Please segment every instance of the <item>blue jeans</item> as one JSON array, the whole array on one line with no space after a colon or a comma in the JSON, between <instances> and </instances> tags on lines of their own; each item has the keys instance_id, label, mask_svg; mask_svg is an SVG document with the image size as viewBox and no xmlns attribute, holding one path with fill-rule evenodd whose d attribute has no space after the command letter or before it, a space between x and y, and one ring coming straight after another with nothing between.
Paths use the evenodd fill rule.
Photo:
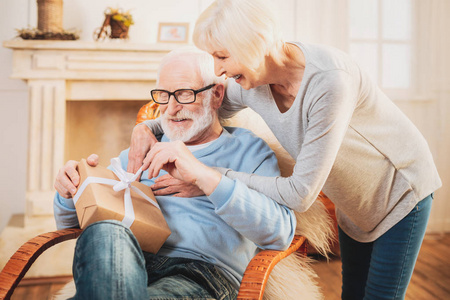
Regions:
<instances>
[{"instance_id":1,"label":"blue jeans","mask_svg":"<svg viewBox=\"0 0 450 300\"><path fill-rule=\"evenodd\" d=\"M374 242L366 243L357 242L346 234L339 227L339 238L341 254L343 283L342 288L342 299L346 300L393 299L404 299L407 288L410 281L423 239L431 208L433 193L421 201L420 201L408 215Z\"/></svg>"},{"instance_id":2,"label":"blue jeans","mask_svg":"<svg viewBox=\"0 0 450 300\"><path fill-rule=\"evenodd\" d=\"M185 299L218 299L225 300L237 298L237 291L233 286L218 270L214 265L205 262L190 259L165 257L143 252L132 232L117 221L109 220L91 224L82 233L77 242L74 256L73 273L77 291L73 299Z\"/></svg>"}]
</instances>

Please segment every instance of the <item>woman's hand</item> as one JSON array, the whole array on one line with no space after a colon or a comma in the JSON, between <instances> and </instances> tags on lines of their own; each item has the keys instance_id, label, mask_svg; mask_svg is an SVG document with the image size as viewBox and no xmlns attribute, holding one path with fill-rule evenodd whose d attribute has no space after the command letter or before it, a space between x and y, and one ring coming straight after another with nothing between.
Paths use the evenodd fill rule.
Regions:
<instances>
[{"instance_id":1,"label":"woman's hand","mask_svg":"<svg viewBox=\"0 0 450 300\"><path fill-rule=\"evenodd\" d=\"M161 169L165 170L173 177L186 183L195 185L207 195L211 194L220 182L221 174L217 171L205 165L196 159L188 149L184 143L180 141L174 141L176 142L160 143L155 144L147 155L144 161L144 165L148 164L149 178L157 177Z\"/></svg>"},{"instance_id":2,"label":"woman's hand","mask_svg":"<svg viewBox=\"0 0 450 300\"><path fill-rule=\"evenodd\" d=\"M127 172L136 173L143 164L144 159L154 144L158 142L156 138L150 129L145 125L134 126L132 133L129 153L128 156L128 161ZM148 168L148 164L143 166L143 170L146 170Z\"/></svg>"},{"instance_id":3,"label":"woman's hand","mask_svg":"<svg viewBox=\"0 0 450 300\"><path fill-rule=\"evenodd\" d=\"M190 198L192 197L201 196L205 194L202 190L199 189L196 185L187 183L181 180L177 179L173 177L169 174L164 175L159 177L155 180L155 184L151 186L155 196L159 196L172 195L178 197Z\"/></svg>"},{"instance_id":4,"label":"woman's hand","mask_svg":"<svg viewBox=\"0 0 450 300\"><path fill-rule=\"evenodd\" d=\"M54 186L57 191L62 197L67 198L72 198L76 194L77 188L80 182L80 177L77 168L79 162L72 160L70 160L60 169L57 175ZM87 158L87 162L89 165L94 167L98 165L98 159L99 161L98 155L92 154Z\"/></svg>"}]
</instances>

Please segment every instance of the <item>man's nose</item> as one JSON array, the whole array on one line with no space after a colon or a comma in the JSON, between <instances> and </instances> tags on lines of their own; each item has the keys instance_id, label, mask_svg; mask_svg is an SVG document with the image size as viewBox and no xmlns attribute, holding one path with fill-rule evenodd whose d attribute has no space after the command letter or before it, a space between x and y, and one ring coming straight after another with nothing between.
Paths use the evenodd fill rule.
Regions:
<instances>
[{"instance_id":1,"label":"man's nose","mask_svg":"<svg viewBox=\"0 0 450 300\"><path fill-rule=\"evenodd\" d=\"M174 115L177 112L182 108L182 105L176 101L175 97L174 95L170 95L169 98L167 105L167 111L170 115Z\"/></svg>"}]
</instances>

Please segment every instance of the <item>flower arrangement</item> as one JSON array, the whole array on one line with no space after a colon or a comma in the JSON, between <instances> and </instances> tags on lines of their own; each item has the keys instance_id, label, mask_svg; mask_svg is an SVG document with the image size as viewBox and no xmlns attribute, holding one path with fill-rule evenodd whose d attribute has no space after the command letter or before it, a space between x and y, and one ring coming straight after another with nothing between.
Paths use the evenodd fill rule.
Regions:
<instances>
[{"instance_id":1,"label":"flower arrangement","mask_svg":"<svg viewBox=\"0 0 450 300\"><path fill-rule=\"evenodd\" d=\"M129 11L125 12L123 12L119 9L113 9L109 8L110 12L109 14L111 15L112 19L116 21L121 22L127 27L134 24L133 18Z\"/></svg>"},{"instance_id":2,"label":"flower arrangement","mask_svg":"<svg viewBox=\"0 0 450 300\"><path fill-rule=\"evenodd\" d=\"M79 31L72 31L63 30L59 32L48 32L40 30L36 28L25 28L21 29L16 29L17 33L17 36L25 40L75 40L79 39Z\"/></svg>"},{"instance_id":3,"label":"flower arrangement","mask_svg":"<svg viewBox=\"0 0 450 300\"><path fill-rule=\"evenodd\" d=\"M105 19L103 24L101 28L96 29L94 33L94 40L103 40L107 37L114 39L128 39L128 31L130 26L134 24L133 18L129 11L124 12L120 9L114 9L109 7L104 11Z\"/></svg>"}]
</instances>

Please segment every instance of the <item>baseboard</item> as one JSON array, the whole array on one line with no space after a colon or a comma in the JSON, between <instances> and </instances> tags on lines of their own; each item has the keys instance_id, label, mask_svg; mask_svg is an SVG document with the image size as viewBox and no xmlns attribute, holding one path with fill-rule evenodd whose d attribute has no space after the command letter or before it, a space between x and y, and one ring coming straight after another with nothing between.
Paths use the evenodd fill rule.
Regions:
<instances>
[{"instance_id":1,"label":"baseboard","mask_svg":"<svg viewBox=\"0 0 450 300\"><path fill-rule=\"evenodd\" d=\"M73 275L64 275L60 276L42 277L38 277L24 278L20 281L19 286L44 285L42 284L64 284L68 282L73 279Z\"/></svg>"}]
</instances>

